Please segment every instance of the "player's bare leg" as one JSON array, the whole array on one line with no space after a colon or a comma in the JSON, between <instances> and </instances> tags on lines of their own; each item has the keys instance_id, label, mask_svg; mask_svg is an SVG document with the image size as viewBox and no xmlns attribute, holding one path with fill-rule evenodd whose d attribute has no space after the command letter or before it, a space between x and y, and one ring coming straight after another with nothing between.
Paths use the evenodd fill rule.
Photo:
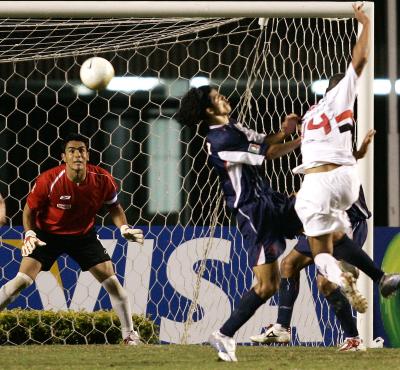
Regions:
<instances>
[{"instance_id":1,"label":"player's bare leg","mask_svg":"<svg viewBox=\"0 0 400 370\"><path fill-rule=\"evenodd\" d=\"M333 248L333 234L320 235L322 236L309 237L309 239L311 250L314 256L314 261L320 273L333 283L339 286L348 299L350 303L358 312L363 313L367 310L368 304L366 298L358 291L356 284L356 280L352 274L348 272L342 272L336 259L332 256Z\"/></svg>"},{"instance_id":2,"label":"player's bare leg","mask_svg":"<svg viewBox=\"0 0 400 370\"><path fill-rule=\"evenodd\" d=\"M133 328L132 313L130 304L127 293L120 283L115 274L113 266L111 261L106 261L96 265L89 269L93 276L100 282L107 292L109 294L113 309L114 309L120 319L122 336L125 344L132 345L136 345L141 344L139 335Z\"/></svg>"},{"instance_id":3,"label":"player's bare leg","mask_svg":"<svg viewBox=\"0 0 400 370\"><path fill-rule=\"evenodd\" d=\"M1 287L0 292L0 310L2 310L15 300L23 290L30 286L36 278L41 269L42 266L40 262L32 258L28 257L23 257L19 270L16 276Z\"/></svg>"}]
</instances>

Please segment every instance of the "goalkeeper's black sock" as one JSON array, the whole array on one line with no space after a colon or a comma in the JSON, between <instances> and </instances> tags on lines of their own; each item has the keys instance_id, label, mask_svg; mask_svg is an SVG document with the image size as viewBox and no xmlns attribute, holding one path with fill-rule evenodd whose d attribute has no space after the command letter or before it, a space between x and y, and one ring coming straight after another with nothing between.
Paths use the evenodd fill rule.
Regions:
<instances>
[{"instance_id":1,"label":"goalkeeper's black sock","mask_svg":"<svg viewBox=\"0 0 400 370\"><path fill-rule=\"evenodd\" d=\"M336 316L340 323L346 337L357 337L359 334L357 329L356 320L353 316L352 313L351 307L347 299L343 294L339 288L338 288L326 297L327 300L332 307L334 311Z\"/></svg>"},{"instance_id":2,"label":"goalkeeper's black sock","mask_svg":"<svg viewBox=\"0 0 400 370\"><path fill-rule=\"evenodd\" d=\"M247 322L261 305L267 301L255 293L254 289L252 289L245 293L241 299L238 306L231 314L231 315L221 328L220 331L222 334L231 337L233 337L237 330Z\"/></svg>"},{"instance_id":3,"label":"goalkeeper's black sock","mask_svg":"<svg viewBox=\"0 0 400 370\"><path fill-rule=\"evenodd\" d=\"M281 278L279 292L279 301L278 316L277 323L285 328L289 328L292 316L293 308L294 304L299 292L299 276L294 278Z\"/></svg>"},{"instance_id":4,"label":"goalkeeper's black sock","mask_svg":"<svg viewBox=\"0 0 400 370\"><path fill-rule=\"evenodd\" d=\"M346 234L344 237L334 244L334 249L333 256L337 259L341 259L349 263L358 268L370 277L374 282L378 283L384 274L384 273L362 249L362 248L358 246Z\"/></svg>"}]
</instances>

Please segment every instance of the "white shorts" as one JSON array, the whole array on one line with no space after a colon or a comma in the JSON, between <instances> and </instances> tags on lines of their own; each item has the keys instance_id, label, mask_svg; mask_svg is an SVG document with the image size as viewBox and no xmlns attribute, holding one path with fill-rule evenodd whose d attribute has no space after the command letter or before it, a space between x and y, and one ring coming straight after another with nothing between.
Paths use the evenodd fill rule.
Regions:
<instances>
[{"instance_id":1,"label":"white shorts","mask_svg":"<svg viewBox=\"0 0 400 370\"><path fill-rule=\"evenodd\" d=\"M351 227L346 211L358 199L360 183L356 166L341 166L333 170L326 172L306 174L300 190L297 195L296 199L295 208L298 215L303 224L304 230L304 234L308 236L316 236L325 235L337 231L347 232Z\"/></svg>"}]
</instances>

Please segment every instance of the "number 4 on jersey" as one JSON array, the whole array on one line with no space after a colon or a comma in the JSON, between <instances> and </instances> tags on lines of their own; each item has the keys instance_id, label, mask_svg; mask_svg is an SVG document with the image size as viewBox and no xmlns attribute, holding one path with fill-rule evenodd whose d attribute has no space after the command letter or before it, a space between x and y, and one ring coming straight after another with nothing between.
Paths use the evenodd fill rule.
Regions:
<instances>
[{"instance_id":1,"label":"number 4 on jersey","mask_svg":"<svg viewBox=\"0 0 400 370\"><path fill-rule=\"evenodd\" d=\"M322 121L318 124L314 124L313 119L310 120L307 124L307 130L316 130L314 129L324 128L324 130L325 134L329 134L329 133L331 130L331 126L328 118L325 113L322 113L320 117L321 117Z\"/></svg>"}]
</instances>

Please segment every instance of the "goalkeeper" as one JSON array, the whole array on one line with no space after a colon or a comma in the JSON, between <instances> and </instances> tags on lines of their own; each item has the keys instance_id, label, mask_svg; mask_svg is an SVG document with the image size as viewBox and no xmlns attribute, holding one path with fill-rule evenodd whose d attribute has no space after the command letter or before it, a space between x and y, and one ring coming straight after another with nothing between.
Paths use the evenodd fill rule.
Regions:
<instances>
[{"instance_id":1,"label":"goalkeeper","mask_svg":"<svg viewBox=\"0 0 400 370\"><path fill-rule=\"evenodd\" d=\"M48 271L59 256L64 253L72 257L80 266L83 271L88 270L102 285L109 294L112 305L120 320L124 343L130 345L141 344L138 333L133 329L132 314L127 294L117 278L109 255L98 239L94 228L95 216L103 205L107 206L113 222L120 230L123 237L130 241L143 243L143 232L138 229L133 229L128 226L125 214L117 199L117 186L112 176L102 168L89 164L89 144L86 138L77 134L69 134L62 143L62 159L65 163L40 174L28 197L23 213L23 222L25 234L22 250L23 257L17 276L0 288L0 309L6 308L8 304L15 300L22 290L31 285L40 271Z\"/></svg>"}]
</instances>

